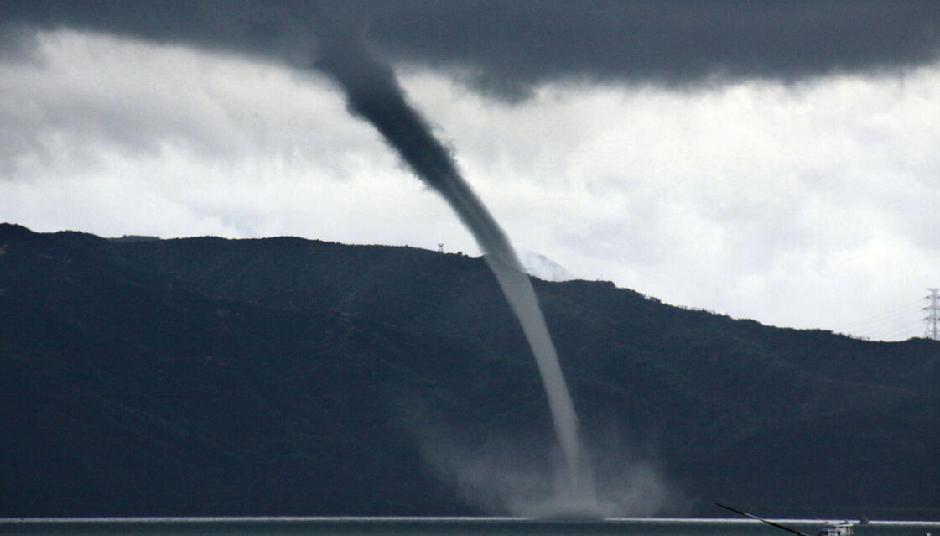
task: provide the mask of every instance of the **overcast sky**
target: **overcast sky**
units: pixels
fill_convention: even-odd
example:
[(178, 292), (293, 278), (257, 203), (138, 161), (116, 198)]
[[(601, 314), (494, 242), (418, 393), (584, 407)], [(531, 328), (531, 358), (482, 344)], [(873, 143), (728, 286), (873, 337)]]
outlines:
[[(391, 61), (408, 96), (453, 151), (467, 179), (504, 227), (518, 249), (546, 255), (580, 278), (606, 280), (675, 303), (783, 326), (831, 329), (881, 340), (923, 335), (920, 306), (927, 287), (940, 286), (940, 237), (935, 224), (940, 196), (940, 7), (931, 3), (859, 2), (761, 3), (605, 3), (591, 4), (402, 2), (356, 5), (375, 55)], [(13, 13), (0, 27), (0, 219), (43, 231), (70, 229), (111, 236), (123, 234), (250, 237), (291, 235), (350, 243), (397, 244), (478, 254), (477, 247), (444, 202), (411, 174), (369, 125), (351, 115), (333, 82), (309, 66), (317, 48), (317, 33), (336, 21), (309, 4), (206, 3), (148, 3), (166, 8), (145, 14), (130, 4), (34, 2), (0, 2), (0, 12)]]

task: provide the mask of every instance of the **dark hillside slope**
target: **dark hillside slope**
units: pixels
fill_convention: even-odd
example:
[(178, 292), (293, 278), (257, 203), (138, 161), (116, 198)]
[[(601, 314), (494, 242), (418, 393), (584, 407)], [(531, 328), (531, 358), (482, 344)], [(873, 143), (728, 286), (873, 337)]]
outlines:
[[(0, 516), (54, 515), (459, 514), (477, 511), (427, 469), (414, 433), (424, 423), (413, 409), (427, 406), (467, 437), (534, 437), (533, 456), (549, 457), (551, 428), (535, 367), (517, 325), (482, 260), (409, 248), (350, 246), (289, 238), (263, 239), (108, 240), (80, 233), (37, 234), (18, 226), (0, 225), (0, 424)], [(894, 343), (864, 342), (819, 331), (787, 330), (674, 307), (603, 282), (550, 283), (534, 281), (555, 338), (589, 445), (600, 445), (613, 429), (638, 446), (653, 450), (670, 481), (696, 502), (670, 506), (669, 513), (714, 514), (708, 505), (715, 498), (745, 505), (768, 514), (940, 518), (940, 344), (923, 340)]]

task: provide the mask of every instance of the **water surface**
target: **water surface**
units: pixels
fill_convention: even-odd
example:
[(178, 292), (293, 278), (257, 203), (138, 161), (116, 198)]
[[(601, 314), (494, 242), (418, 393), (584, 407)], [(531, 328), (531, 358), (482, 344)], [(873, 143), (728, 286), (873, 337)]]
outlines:
[[(77, 519), (0, 519), (0, 534), (93, 536), (98, 535), (249, 535), (268, 536), (291, 535), (340, 536), (617, 536), (784, 536), (789, 533), (749, 520), (618, 519), (590, 521), (563, 521), (508, 518), (282, 518), (141, 518)], [(929, 533), (940, 536), (940, 523), (902, 522), (874, 522), (855, 526), (855, 536), (924, 536)], [(813, 536), (827, 522), (823, 520), (792, 520), (780, 522)]]

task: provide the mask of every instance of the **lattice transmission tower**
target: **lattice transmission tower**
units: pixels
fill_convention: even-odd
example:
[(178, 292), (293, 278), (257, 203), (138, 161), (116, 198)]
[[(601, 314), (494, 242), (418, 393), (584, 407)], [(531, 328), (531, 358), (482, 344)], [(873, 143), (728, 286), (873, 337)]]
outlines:
[(925, 334), (926, 338), (940, 341), (940, 293), (940, 289), (935, 288), (931, 288), (928, 295), (924, 298), (928, 304), (923, 310), (927, 313), (924, 319), (926, 325)]

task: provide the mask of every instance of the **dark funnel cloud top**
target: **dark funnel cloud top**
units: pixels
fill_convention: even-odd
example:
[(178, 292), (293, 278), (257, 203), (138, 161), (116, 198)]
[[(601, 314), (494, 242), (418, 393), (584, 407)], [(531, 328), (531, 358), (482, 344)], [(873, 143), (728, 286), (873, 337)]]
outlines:
[(483, 244), (498, 244), (498, 249), (509, 249), (507, 239), (461, 178), (449, 150), (432, 135), (430, 126), (406, 101), (392, 70), (386, 65), (374, 60), (363, 47), (363, 43), (356, 32), (337, 32), (327, 31), (318, 47), (319, 51), (315, 67), (338, 81), (346, 96), (349, 110), (372, 124), (420, 178), (437, 190), (447, 192), (449, 199), (458, 206), (458, 215), (469, 225), (473, 225)]
[(374, 52), (392, 61), (450, 69), (479, 89), (509, 97), (523, 96), (541, 82), (586, 80), (682, 86), (748, 78), (763, 78), (786, 82), (835, 73), (869, 71), (897, 71), (936, 61), (940, 52), (940, 3), (925, 1), (822, 1), (804, 2), (734, 1), (509, 1), (396, 1), (380, 2), (154, 1), (137, 3), (110, 1), (35, 1), (0, 1), (5, 28), (67, 26), (140, 37), (161, 42), (181, 41), (207, 47), (235, 50), (300, 65), (308, 63), (315, 36), (337, 21), (323, 19), (322, 11), (350, 13), (368, 23), (367, 37)]

